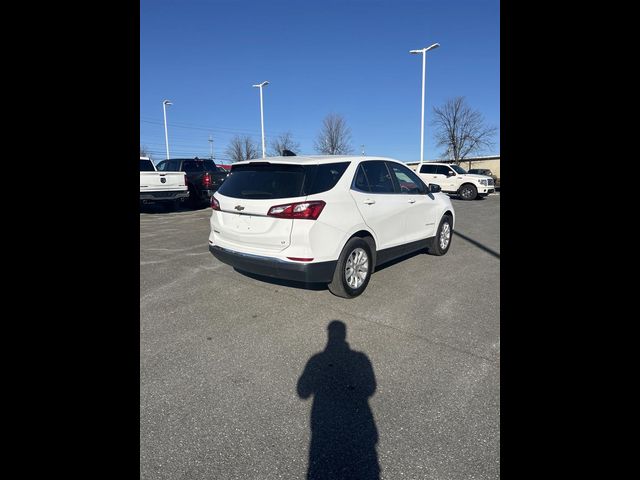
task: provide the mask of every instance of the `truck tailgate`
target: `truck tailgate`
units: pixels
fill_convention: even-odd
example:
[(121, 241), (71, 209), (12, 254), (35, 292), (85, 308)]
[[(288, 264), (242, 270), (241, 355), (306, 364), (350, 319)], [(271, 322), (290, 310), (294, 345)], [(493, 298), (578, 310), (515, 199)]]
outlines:
[(184, 172), (140, 172), (140, 191), (142, 192), (146, 191), (183, 190), (187, 190), (184, 180)]

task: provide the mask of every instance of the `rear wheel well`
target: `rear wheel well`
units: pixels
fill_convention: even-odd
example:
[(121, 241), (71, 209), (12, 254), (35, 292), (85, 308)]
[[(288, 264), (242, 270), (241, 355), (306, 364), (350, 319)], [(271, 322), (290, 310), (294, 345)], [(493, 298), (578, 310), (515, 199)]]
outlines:
[(377, 259), (376, 243), (371, 233), (365, 230), (361, 230), (353, 234), (347, 241), (347, 242), (352, 238), (356, 237), (361, 238), (369, 244), (371, 250), (372, 256), (372, 261), (373, 269), (371, 273), (374, 272)]

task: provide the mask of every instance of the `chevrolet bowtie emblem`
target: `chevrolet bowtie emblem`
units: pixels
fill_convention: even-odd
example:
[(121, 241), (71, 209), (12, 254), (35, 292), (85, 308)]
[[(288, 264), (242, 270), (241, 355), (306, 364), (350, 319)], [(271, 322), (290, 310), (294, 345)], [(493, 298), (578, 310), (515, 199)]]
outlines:
[(238, 205), (234, 207), (236, 210), (241, 211), (245, 209), (245, 207)]

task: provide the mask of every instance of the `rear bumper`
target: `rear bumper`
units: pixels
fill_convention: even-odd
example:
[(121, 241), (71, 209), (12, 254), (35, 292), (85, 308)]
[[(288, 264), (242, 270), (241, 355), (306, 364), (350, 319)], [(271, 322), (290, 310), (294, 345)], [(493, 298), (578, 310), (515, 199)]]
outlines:
[(336, 267), (337, 261), (322, 262), (316, 263), (306, 263), (288, 262), (277, 258), (260, 256), (236, 252), (213, 245), (209, 245), (210, 252), (219, 260), (240, 270), (251, 273), (281, 279), (309, 283), (327, 283), (331, 282)]
[(140, 201), (166, 201), (189, 197), (189, 193), (188, 190), (180, 190), (176, 191), (160, 191), (144, 192), (140, 192)]

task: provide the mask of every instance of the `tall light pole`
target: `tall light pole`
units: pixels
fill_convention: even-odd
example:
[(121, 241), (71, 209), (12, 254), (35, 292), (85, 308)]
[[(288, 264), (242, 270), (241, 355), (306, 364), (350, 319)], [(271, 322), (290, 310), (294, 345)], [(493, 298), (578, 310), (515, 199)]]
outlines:
[(265, 147), (264, 121), (263, 116), (263, 90), (262, 92), (263, 87), (269, 84), (268, 80), (261, 83), (253, 86), (260, 89), (260, 100), (261, 118), (262, 140), (262, 158), (266, 158)]
[(169, 155), (168, 134), (167, 128), (166, 111), (166, 106), (169, 105), (173, 105), (170, 101), (165, 99), (162, 103), (163, 103), (164, 124), (165, 134), (166, 151), (167, 155), (167, 159), (169, 159)]
[(422, 49), (414, 50), (409, 51), (412, 54), (417, 54), (422, 53), (423, 58), (422, 75), (422, 109), (421, 132), (421, 156), (420, 163), (422, 163), (424, 158), (424, 121), (425, 99), (425, 87), (426, 65), (426, 52), (433, 49), (437, 48), (441, 45), (439, 43), (435, 43), (428, 47)]

